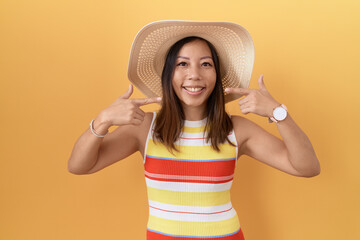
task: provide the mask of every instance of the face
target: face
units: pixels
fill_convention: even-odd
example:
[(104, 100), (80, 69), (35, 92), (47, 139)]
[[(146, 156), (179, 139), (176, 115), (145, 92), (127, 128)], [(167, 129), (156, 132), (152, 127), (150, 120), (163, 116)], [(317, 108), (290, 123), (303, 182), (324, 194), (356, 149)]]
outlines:
[(184, 45), (180, 50), (177, 57), (172, 82), (173, 89), (180, 100), (183, 107), (206, 107), (206, 103), (215, 86), (216, 80), (216, 72), (210, 48), (205, 41), (199, 40), (195, 40)]

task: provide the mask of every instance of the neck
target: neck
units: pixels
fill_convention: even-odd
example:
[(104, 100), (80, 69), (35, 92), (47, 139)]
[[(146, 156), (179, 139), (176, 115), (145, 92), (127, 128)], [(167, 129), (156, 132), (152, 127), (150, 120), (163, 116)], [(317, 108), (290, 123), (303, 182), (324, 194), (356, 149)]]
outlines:
[(200, 106), (199, 107), (183, 106), (184, 116), (185, 114), (185, 120), (193, 121), (197, 121), (202, 120), (207, 117), (207, 112), (206, 107)]

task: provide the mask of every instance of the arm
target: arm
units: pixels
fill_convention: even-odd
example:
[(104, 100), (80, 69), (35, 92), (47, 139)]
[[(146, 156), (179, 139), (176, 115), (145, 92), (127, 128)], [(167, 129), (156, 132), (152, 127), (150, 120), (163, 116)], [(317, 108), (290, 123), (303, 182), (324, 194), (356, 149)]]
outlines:
[[(281, 136), (283, 140), (280, 139), (263, 130), (260, 126), (244, 118), (234, 117), (234, 125), (235, 133), (238, 132), (237, 136), (243, 133), (246, 137), (241, 142), (243, 143), (239, 147), (239, 155), (243, 153), (280, 170), (296, 176), (308, 177), (317, 176), (320, 172), (320, 165), (313, 148), (308, 138), (305, 134), (294, 121), (289, 113), (285, 120), (276, 123)], [(273, 99), (266, 89), (261, 76), (259, 79), (259, 90), (238, 88), (236, 89), (229, 89), (229, 92), (246, 95), (247, 96), (239, 101), (242, 112), (246, 114), (250, 112), (267, 117), (272, 116), (272, 107), (280, 105), (277, 101)]]
[[(118, 127), (117, 129), (107, 135), (103, 138), (97, 137), (88, 129), (82, 134), (75, 144), (71, 155), (68, 162), (68, 171), (74, 174), (90, 174), (98, 171), (110, 165), (127, 157), (137, 151), (139, 147), (139, 142), (137, 137), (138, 129), (131, 126), (127, 126), (123, 125)], [(109, 127), (107, 123), (102, 120), (101, 115), (99, 115), (95, 120), (93, 125), (95, 130), (100, 134), (104, 134)]]
[(96, 132), (100, 134), (106, 133), (111, 126), (119, 126), (116, 130), (102, 138), (96, 136), (88, 129), (82, 134), (75, 144), (68, 162), (68, 171), (75, 174), (88, 174), (96, 172), (132, 154), (138, 150), (142, 150), (142, 141), (146, 136), (149, 124), (151, 120), (152, 113), (146, 114), (140, 109), (140, 106), (161, 101), (157, 98), (137, 99), (129, 99), (132, 93), (132, 85), (130, 85), (129, 90), (106, 109), (102, 111), (95, 120), (93, 125)]
[[(74, 146), (70, 157), (68, 161), (68, 171), (74, 174), (84, 174), (96, 164), (101, 143), (103, 142), (104, 138), (97, 137), (91, 132), (89, 128), (79, 137)], [(105, 134), (109, 127), (108, 124), (106, 124), (97, 117), (93, 123), (94, 129), (96, 129), (97, 133), (101, 134)], [(105, 137), (108, 138), (108, 136)]]
[(297, 171), (301, 173), (306, 177), (311, 177), (320, 174), (320, 165), (312, 145), (309, 139), (306, 135), (295, 122), (289, 113), (285, 120), (276, 123), (281, 136), (283, 139), (286, 146), (288, 159), (292, 165)]

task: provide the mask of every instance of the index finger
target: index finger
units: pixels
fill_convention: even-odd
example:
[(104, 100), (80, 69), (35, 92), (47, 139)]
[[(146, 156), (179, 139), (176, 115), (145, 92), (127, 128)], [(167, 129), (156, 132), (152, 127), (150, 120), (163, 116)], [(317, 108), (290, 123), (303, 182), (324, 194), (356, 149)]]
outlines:
[(161, 101), (161, 97), (155, 97), (151, 98), (137, 99), (132, 99), (131, 101), (139, 106), (141, 106), (153, 103), (160, 103)]

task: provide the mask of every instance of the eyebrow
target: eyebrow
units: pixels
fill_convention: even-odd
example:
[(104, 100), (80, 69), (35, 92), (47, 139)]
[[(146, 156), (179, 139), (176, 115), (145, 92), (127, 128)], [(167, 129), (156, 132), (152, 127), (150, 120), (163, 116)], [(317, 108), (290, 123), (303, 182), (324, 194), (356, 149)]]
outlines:
[[(178, 56), (177, 58), (181, 58), (185, 59), (190, 60), (190, 58), (182, 56)], [(208, 56), (203, 56), (205, 57), (201, 57), (200, 60), (208, 58), (212, 59), (212, 57)]]

